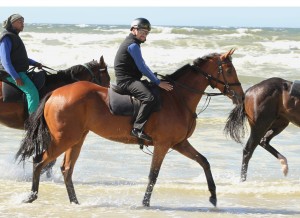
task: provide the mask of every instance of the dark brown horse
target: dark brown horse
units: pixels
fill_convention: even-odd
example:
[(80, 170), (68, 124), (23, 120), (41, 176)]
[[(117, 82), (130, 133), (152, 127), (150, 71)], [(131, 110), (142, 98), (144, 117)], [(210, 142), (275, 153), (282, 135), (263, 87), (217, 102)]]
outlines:
[(249, 138), (243, 150), (243, 156), (241, 172), (241, 181), (246, 181), (248, 165), (254, 151), (259, 144), (281, 162), (283, 174), (287, 176), (288, 168), (287, 159), (274, 148), (270, 144), (271, 139), (283, 131), (287, 127), (290, 122), (300, 127), (300, 96), (291, 96), (291, 89), (293, 82), (278, 78), (270, 78), (255, 85), (248, 89), (245, 94), (244, 104), (237, 105), (232, 111), (229, 116), (224, 130), (226, 134), (228, 134), (237, 142), (241, 143), (241, 139), (245, 133), (244, 128), (246, 117), (251, 129)]
[[(45, 84), (40, 91), (41, 98), (47, 93), (59, 87), (78, 81), (90, 81), (98, 84), (104, 86), (108, 87), (110, 82), (110, 78), (107, 69), (107, 65), (105, 64), (103, 56), (101, 56), (99, 63), (94, 60), (83, 65), (76, 65), (64, 70), (59, 71), (57, 74), (47, 74)], [(28, 115), (25, 109), (23, 102), (4, 102), (3, 99), (2, 86), (2, 82), (0, 82), (0, 124), (11, 128), (20, 129), (24, 129), (24, 122)]]
[[(45, 94), (57, 88), (74, 82), (81, 81), (89, 81), (109, 88), (110, 82), (110, 77), (107, 70), (107, 66), (104, 60), (103, 56), (101, 56), (99, 62), (93, 60), (85, 64), (81, 65), (75, 65), (65, 70), (61, 70), (54, 74), (47, 73), (45, 76), (45, 82), (43, 87), (39, 90), (41, 99)], [(24, 123), (28, 116), (27, 107), (23, 101), (16, 102), (11, 101), (5, 103), (4, 98), (2, 91), (2, 83), (0, 80), (0, 124), (11, 128), (18, 129), (24, 129)], [(47, 171), (47, 176), (50, 177), (51, 175), (51, 168), (55, 161), (54, 161), (42, 170), (43, 172)]]
[[(72, 180), (72, 174), (83, 143), (87, 134), (91, 131), (106, 139), (129, 144), (137, 144), (137, 139), (129, 134), (132, 127), (130, 116), (119, 116), (111, 114), (109, 108), (108, 89), (88, 82), (79, 82), (57, 89), (45, 98), (36, 112), (31, 118), (25, 137), (15, 157), (24, 160), (34, 155), (34, 168), (31, 195), (23, 202), (31, 202), (37, 199), (40, 174), (43, 167), (60, 155), (65, 152), (64, 159), (61, 168), (70, 201), (74, 203), (78, 203)], [(231, 60), (231, 55), (235, 51), (231, 50), (225, 54), (212, 54), (195, 60), (193, 65), (187, 64), (172, 74), (164, 78), (174, 84), (174, 89), (171, 93), (160, 89), (162, 104), (160, 111), (153, 112), (145, 128), (145, 132), (152, 136), (154, 142), (144, 144), (154, 146), (152, 162), (149, 177), (149, 183), (143, 201), (143, 206), (149, 206), (151, 195), (159, 173), (162, 162), (169, 149), (173, 149), (200, 164), (204, 170), (211, 195), (210, 202), (216, 206), (217, 201), (215, 185), (209, 163), (205, 157), (201, 154), (189, 143), (188, 139), (195, 129), (197, 116), (195, 110), (207, 86), (211, 86), (218, 89), (235, 103), (241, 103), (244, 93)]]

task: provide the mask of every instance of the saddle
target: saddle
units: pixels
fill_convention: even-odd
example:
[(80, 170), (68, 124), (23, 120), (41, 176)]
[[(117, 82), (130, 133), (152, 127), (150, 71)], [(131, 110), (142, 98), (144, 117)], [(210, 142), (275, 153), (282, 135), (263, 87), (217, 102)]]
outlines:
[(292, 85), (291, 87), (290, 94), (291, 96), (300, 97), (300, 80), (295, 80)]
[[(15, 85), (9, 82), (4, 78), (8, 75), (4, 76), (1, 77), (3, 78), (0, 78), (2, 81), (2, 88), (3, 102), (25, 102), (26, 100), (25, 94)], [(29, 77), (33, 82), (38, 90), (42, 90), (40, 89), (44, 86), (46, 78), (46, 72), (42, 70), (38, 72), (31, 71), (28, 73), (27, 74)], [(4, 75), (4, 73), (5, 72), (1, 71), (1, 74)]]
[[(139, 109), (141, 104), (139, 100), (130, 95), (130, 93), (129, 93), (118, 86), (113, 84), (111, 84), (109, 90), (108, 88), (109, 106), (110, 112), (115, 115), (130, 116), (134, 118), (137, 116)], [(159, 111), (161, 107), (161, 102), (160, 98), (159, 89), (157, 86), (148, 82), (146, 83), (145, 83), (153, 94), (154, 95), (155, 95), (158, 100), (158, 102), (156, 106), (152, 112)]]

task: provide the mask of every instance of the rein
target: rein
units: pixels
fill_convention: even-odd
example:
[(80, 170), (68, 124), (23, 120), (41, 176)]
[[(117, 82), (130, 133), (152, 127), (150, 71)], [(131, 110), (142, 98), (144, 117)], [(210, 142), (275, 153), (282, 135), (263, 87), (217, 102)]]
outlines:
[[(41, 69), (47, 73), (49, 75), (53, 74), (52, 73), (44, 69), (49, 69), (54, 71), (57, 72), (58, 72), (58, 71), (49, 67), (42, 65), (42, 68)], [(37, 67), (34, 66), (30, 68), (27, 70), (27, 73), (34, 72), (34, 71)]]
[[(55, 71), (55, 72), (59, 72), (58, 71), (49, 67), (43, 65), (42, 68), (44, 68)], [(50, 73), (47, 71), (46, 71), (46, 72)]]
[[(231, 60), (227, 61), (222, 61), (219, 57), (218, 61), (218, 65), (217, 67), (218, 71), (218, 75), (222, 75), (225, 82), (224, 82), (216, 77), (213, 77), (212, 75), (205, 72), (198, 66), (197, 65), (193, 65), (191, 66), (195, 68), (196, 72), (202, 74), (209, 82), (210, 86), (214, 89), (215, 87), (216, 86), (212, 84), (212, 81), (222, 84), (224, 87), (224, 91), (219, 93), (208, 93), (204, 91), (195, 89), (188, 86), (188, 85), (178, 82), (174, 80), (170, 80), (170, 77), (159, 74), (156, 75), (158, 75), (162, 78), (167, 80), (189, 91), (190, 92), (201, 95), (206, 95), (207, 97), (204, 104), (203, 108), (197, 113), (190, 110), (191, 114), (194, 114), (194, 117), (197, 118), (199, 114), (203, 112), (209, 105), (211, 98), (211, 97), (229, 94), (229, 96), (233, 97), (235, 96), (235, 92), (229, 88), (231, 87), (229, 86), (240, 86), (241, 84), (240, 82), (232, 83), (228, 83), (223, 73), (223, 69), (222, 64), (231, 63), (233, 62)], [(208, 104), (205, 106), (206, 102)]]
[[(90, 67), (86, 64), (84, 64), (80, 65), (87, 69), (90, 74), (92, 78), (92, 82), (93, 82), (100, 85), (101, 83), (101, 77), (99, 77), (100, 79), (100, 81), (97, 79)], [(42, 70), (43, 70), (49, 75), (50, 75), (54, 74), (44, 69), (47, 69), (57, 72), (59, 71), (52, 68), (42, 65)], [(71, 79), (74, 81), (78, 81), (80, 80), (76, 78), (73, 74), (72, 72), (71, 74)], [(105, 68), (101, 68), (100, 67), (99, 72), (101, 72), (107, 71), (107, 66), (106, 64)], [(26, 72), (32, 72), (34, 71), (36, 67), (35, 66), (31, 68)]]

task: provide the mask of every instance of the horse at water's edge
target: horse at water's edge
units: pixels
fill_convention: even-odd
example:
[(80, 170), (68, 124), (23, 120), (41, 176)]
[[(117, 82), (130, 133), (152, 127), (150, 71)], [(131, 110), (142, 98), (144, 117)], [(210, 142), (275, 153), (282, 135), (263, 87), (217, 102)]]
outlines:
[[(46, 74), (44, 86), (39, 90), (41, 98), (47, 93), (59, 87), (78, 81), (90, 81), (98, 84), (104, 86), (108, 87), (110, 83), (110, 79), (109, 75), (107, 71), (107, 66), (104, 60), (103, 56), (101, 56), (99, 62), (95, 60), (89, 62), (85, 64), (75, 65), (67, 69), (58, 71), (58, 73), (52, 74)], [(0, 124), (11, 128), (18, 129), (24, 129), (24, 123), (28, 115), (27, 114), (25, 102), (17, 102), (13, 101), (5, 102), (2, 90), (2, 83), (0, 80)]]
[(245, 120), (247, 119), (250, 126), (250, 135), (243, 150), (243, 154), (241, 172), (241, 181), (245, 181), (247, 177), (248, 164), (258, 144), (269, 152), (280, 161), (284, 175), (287, 175), (288, 169), (287, 159), (274, 148), (270, 145), (270, 141), (287, 127), (290, 122), (300, 127), (300, 85), (298, 85), (297, 95), (293, 95), (292, 88), (294, 83), (280, 78), (269, 78), (251, 87), (246, 91), (245, 96), (244, 103), (236, 106), (231, 112), (228, 118), (224, 131), (228, 135), (237, 142), (241, 143), (241, 139), (245, 134)]
[[(65, 154), (61, 168), (70, 202), (78, 203), (72, 180), (72, 174), (83, 143), (87, 134), (91, 131), (107, 139), (129, 144), (135, 144), (139, 141), (130, 135), (132, 127), (130, 116), (119, 116), (111, 114), (109, 107), (108, 89), (88, 82), (78, 82), (58, 89), (44, 98), (37, 111), (30, 118), (26, 135), (16, 156), (22, 161), (34, 155), (34, 167), (31, 194), (23, 202), (31, 202), (37, 199), (41, 169), (55, 158), (65, 152)], [(145, 128), (145, 132), (152, 136), (153, 142), (145, 142), (146, 145), (153, 145), (154, 147), (148, 185), (142, 202), (144, 206), (150, 206), (150, 198), (165, 156), (170, 148), (195, 161), (202, 166), (207, 180), (209, 190), (211, 195), (209, 199), (215, 207), (217, 203), (216, 188), (209, 163), (205, 157), (201, 154), (189, 143), (188, 138), (193, 134), (196, 124), (196, 108), (205, 90), (209, 85), (218, 89), (235, 103), (242, 103), (244, 93), (231, 60), (234, 49), (224, 54), (212, 54), (196, 59), (192, 65), (188, 64), (179, 69), (174, 73), (164, 78), (173, 84), (174, 90), (170, 92), (160, 90), (162, 105), (160, 110), (152, 114)]]
[[(93, 60), (84, 64), (78, 64), (64, 70), (60, 70), (56, 73), (52, 74), (48, 72), (44, 75), (44, 81), (43, 86), (39, 89), (39, 93), (41, 97), (52, 91), (57, 88), (77, 81), (88, 81), (104, 86), (109, 87), (110, 83), (110, 77), (107, 70), (107, 66), (102, 55), (99, 60), (100, 61)], [(22, 97), (23, 92), (16, 90), (18, 89), (10, 86), (10, 85), (0, 81), (0, 124), (6, 126), (10, 128), (19, 129), (24, 129), (24, 123), (28, 116), (27, 106), (25, 101), (12, 99), (8, 101), (5, 98), (5, 88), (7, 87), (15, 94), (9, 94), (12, 96)], [(47, 176), (50, 177), (51, 175), (51, 168), (55, 161), (54, 161), (42, 170), (47, 172)], [(38, 74), (42, 74), (39, 71)], [(15, 90), (11, 89), (14, 88)]]

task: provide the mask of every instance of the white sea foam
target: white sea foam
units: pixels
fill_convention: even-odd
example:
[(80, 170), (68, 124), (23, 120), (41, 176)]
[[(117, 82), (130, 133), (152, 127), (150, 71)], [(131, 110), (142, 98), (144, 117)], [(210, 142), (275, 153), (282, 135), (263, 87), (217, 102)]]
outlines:
[[(207, 109), (198, 116), (196, 131), (188, 140), (208, 161), (216, 184), (219, 208), (214, 210), (208, 200), (210, 196), (204, 171), (200, 164), (187, 158), (175, 151), (167, 154), (163, 164), (154, 190), (150, 210), (140, 207), (147, 184), (152, 157), (142, 153), (137, 145), (127, 145), (104, 140), (92, 133), (88, 135), (74, 170), (73, 181), (81, 206), (69, 205), (68, 199), (59, 165), (63, 157), (59, 157), (58, 161), (53, 170), (53, 178), (41, 177), (39, 199), (26, 207), (18, 204), (30, 190), (32, 174), (32, 167), (30, 161), (24, 167), (15, 164), (13, 159), (22, 138), (22, 132), (0, 126), (1, 135), (0, 158), (0, 185), (2, 195), (0, 199), (0, 211), (3, 216), (14, 217), (50, 216), (52, 217), (77, 215), (95, 217), (99, 216), (108, 217), (124, 216), (141, 217), (256, 217), (272, 216), (276, 217), (299, 216), (299, 176), (300, 172), (299, 151), (299, 128), (291, 125), (277, 137), (272, 140), (272, 145), (287, 157), (290, 169), (288, 176), (283, 177), (279, 161), (260, 146), (256, 149), (249, 164), (247, 182), (240, 183), (240, 170), (243, 147), (248, 137), (247, 133), (243, 145), (235, 143), (223, 135), (223, 130), (228, 114), (234, 106), (229, 98), (223, 96), (212, 98)], [(299, 79), (300, 60), (299, 29), (274, 29), (175, 27), (161, 27), (155, 26), (148, 37), (147, 42), (141, 45), (144, 59), (150, 68), (159, 73), (171, 73), (187, 63), (191, 63), (194, 59), (214, 52), (223, 53), (232, 48), (237, 48), (233, 57), (233, 63), (239, 76), (242, 80), (244, 89), (266, 78), (277, 76), (290, 79)], [(109, 71), (113, 74), (114, 57), (121, 42), (129, 33), (128, 26), (74, 25), (37, 25), (31, 25), (21, 34), (30, 57), (52, 68), (61, 69), (97, 59), (102, 55), (109, 66)], [(204, 96), (195, 112), (199, 112), (204, 105)], [(218, 92), (209, 87), (208, 92)]]
[[(270, 76), (280, 76), (284, 75), (288, 78), (297, 78), (300, 65), (299, 41), (284, 32), (288, 30), (261, 29), (241, 28), (211, 28), (179, 27), (166, 27), (154, 26), (153, 30), (147, 39), (146, 43), (142, 45), (142, 50), (146, 63), (155, 71), (162, 73), (169, 73), (174, 71), (186, 63), (191, 63), (194, 59), (213, 52), (221, 53), (233, 48), (237, 49), (234, 56), (234, 64), (239, 75), (250, 76), (254, 75), (262, 78), (266, 78)], [(87, 62), (93, 59), (98, 59), (100, 55), (104, 55), (105, 60), (110, 67), (112, 72), (114, 57), (121, 42), (129, 34), (128, 27), (91, 25), (83, 25), (79, 24), (74, 26), (66, 25), (53, 25), (31, 26), (30, 30), (21, 34), (25, 42), (30, 57), (39, 61), (50, 67), (60, 69)], [(41, 28), (51, 28), (51, 32), (43, 33), (43, 30), (35, 31)], [(66, 28), (72, 29), (72, 32), (68, 32)]]

